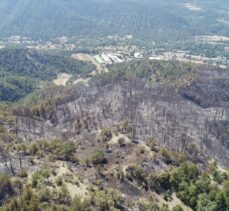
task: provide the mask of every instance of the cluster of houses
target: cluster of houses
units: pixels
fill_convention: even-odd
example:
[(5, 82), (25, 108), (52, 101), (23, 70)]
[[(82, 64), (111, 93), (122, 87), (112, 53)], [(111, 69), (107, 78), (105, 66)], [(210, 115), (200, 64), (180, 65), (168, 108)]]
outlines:
[(131, 57), (131, 56), (122, 55), (121, 53), (104, 53), (97, 55), (94, 56), (94, 57), (99, 64), (111, 65), (112, 64), (122, 63), (126, 61), (129, 61), (133, 59), (138, 59), (143, 58), (143, 55), (141, 53), (137, 52)]

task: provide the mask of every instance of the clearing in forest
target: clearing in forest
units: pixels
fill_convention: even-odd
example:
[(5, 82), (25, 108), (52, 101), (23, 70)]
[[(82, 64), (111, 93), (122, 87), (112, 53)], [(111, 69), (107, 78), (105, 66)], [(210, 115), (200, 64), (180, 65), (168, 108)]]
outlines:
[(62, 73), (57, 75), (57, 79), (56, 79), (53, 81), (55, 85), (56, 84), (58, 86), (65, 86), (69, 80), (69, 79), (73, 76), (65, 73)]
[(90, 62), (95, 65), (98, 73), (100, 73), (103, 69), (101, 65), (96, 61), (96, 59), (88, 54), (79, 53), (77, 54), (72, 54), (71, 57), (72, 58), (79, 61)]

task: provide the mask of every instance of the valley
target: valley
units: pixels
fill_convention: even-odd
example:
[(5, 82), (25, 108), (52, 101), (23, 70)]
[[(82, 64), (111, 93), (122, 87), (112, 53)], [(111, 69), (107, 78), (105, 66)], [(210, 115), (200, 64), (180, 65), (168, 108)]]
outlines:
[(175, 60), (183, 62), (189, 62), (199, 64), (207, 64), (222, 67), (220, 68), (225, 68), (229, 67), (228, 59), (229, 57), (229, 51), (227, 50), (229, 46), (229, 37), (213, 35), (211, 36), (196, 36), (188, 38), (182, 41), (171, 41), (167, 42), (155, 41), (145, 41), (131, 35), (120, 36), (116, 35), (114, 36), (110, 35), (105, 37), (88, 38), (70, 37), (65, 36), (49, 40), (32, 40), (34, 39), (20, 36), (13, 36), (1, 41), (2, 47), (10, 48), (15, 46), (33, 50), (37, 50), (48, 53), (55, 53), (62, 52), (66, 55), (72, 54), (71, 57), (88, 62), (91, 62), (101, 70), (101, 65), (107, 66), (128, 61), (144, 58), (149, 58), (157, 60)]

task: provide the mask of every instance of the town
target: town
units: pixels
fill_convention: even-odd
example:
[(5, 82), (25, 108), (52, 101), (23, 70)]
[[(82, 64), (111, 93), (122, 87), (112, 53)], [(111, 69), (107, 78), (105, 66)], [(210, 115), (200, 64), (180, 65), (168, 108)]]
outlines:
[[(207, 57), (204, 53), (197, 55), (187, 50), (174, 49), (172, 50), (165, 47), (158, 47), (153, 41), (151, 45), (146, 46), (141, 44), (137, 45), (135, 39), (132, 35), (119, 36), (117, 35), (113, 36), (101, 37), (96, 40), (89, 40), (82, 38), (71, 38), (66, 36), (58, 37), (58, 38), (46, 41), (42, 40), (34, 40), (31, 38), (16, 35), (0, 40), (0, 49), (5, 47), (18, 46), (41, 51), (68, 52), (73, 57), (77, 57), (76, 54), (82, 54), (94, 63), (107, 67), (111, 65), (130, 61), (136, 59), (148, 58), (152, 60), (175, 60), (183, 62), (188, 62), (200, 64), (207, 64), (223, 68), (227, 68), (229, 65), (229, 56), (225, 56), (222, 55), (214, 57)], [(193, 38), (194, 43), (213, 45), (219, 44), (224, 46), (224, 51), (229, 55), (229, 37), (217, 36), (197, 36)], [(114, 42), (117, 41), (122, 44), (116, 45)], [(97, 43), (96, 46), (92, 44)], [(102, 39), (103, 43), (100, 43)], [(84, 60), (82, 57), (80, 60)]]

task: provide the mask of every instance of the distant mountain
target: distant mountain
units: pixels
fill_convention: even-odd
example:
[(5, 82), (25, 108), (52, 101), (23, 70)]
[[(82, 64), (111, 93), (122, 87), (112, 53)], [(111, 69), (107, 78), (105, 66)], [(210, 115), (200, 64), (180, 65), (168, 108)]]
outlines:
[(168, 39), (175, 39), (197, 34), (212, 34), (229, 35), (229, 26), (227, 23), (229, 16), (228, 12), (229, 8), (229, 3), (222, 0), (216, 2), (212, 0), (190, 1), (190, 2), (179, 0), (170, 1), (166, 0), (76, 0), (70, 0), (66, 1), (62, 0), (2, 0), (0, 3), (0, 37), (10, 36), (18, 34), (35, 38), (51, 38), (66, 35), (91, 36), (117, 34), (132, 34), (138, 37), (163, 40)]

